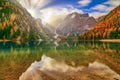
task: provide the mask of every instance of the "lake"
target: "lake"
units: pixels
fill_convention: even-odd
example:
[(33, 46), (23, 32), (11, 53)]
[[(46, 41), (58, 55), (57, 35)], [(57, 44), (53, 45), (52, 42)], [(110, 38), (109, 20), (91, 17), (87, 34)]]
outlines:
[(58, 42), (48, 42), (44, 41), (40, 42), (30, 41), (32, 42), (0, 42), (0, 80), (120, 80), (120, 43), (116, 43), (112, 42), (113, 43), (103, 42)]

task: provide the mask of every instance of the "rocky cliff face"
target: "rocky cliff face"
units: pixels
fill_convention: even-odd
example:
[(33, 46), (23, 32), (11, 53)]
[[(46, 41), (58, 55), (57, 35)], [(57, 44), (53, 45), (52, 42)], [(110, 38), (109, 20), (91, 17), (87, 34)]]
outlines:
[(33, 39), (37, 38), (37, 35), (39, 35), (39, 31), (41, 27), (37, 24), (35, 19), (27, 12), (28, 11), (24, 9), (19, 3), (12, 0), (1, 0), (0, 3), (0, 39), (17, 39), (19, 37), (21, 39)]
[(71, 35), (76, 34), (80, 34), (88, 30), (96, 24), (97, 22), (95, 19), (95, 18), (89, 16), (89, 14), (80, 14), (76, 12), (71, 14), (70, 14), (59, 24), (57, 29), (57, 33), (61, 35), (68, 35), (73, 34)]

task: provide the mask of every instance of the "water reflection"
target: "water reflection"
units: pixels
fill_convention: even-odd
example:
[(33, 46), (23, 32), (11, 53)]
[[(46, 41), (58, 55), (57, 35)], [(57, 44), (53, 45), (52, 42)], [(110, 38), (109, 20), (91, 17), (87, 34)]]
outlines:
[[(42, 41), (38, 42), (30, 41), (32, 42), (16, 42), (18, 43), (12, 42), (5, 42), (7, 43), (0, 42), (0, 80), (18, 80), (20, 76), (22, 77), (19, 79), (21, 79), (25, 78), (25, 75), (29, 76), (33, 75), (36, 79), (38, 77), (44, 80), (52, 80), (56, 79), (61, 80), (68, 80), (72, 79), (75, 80), (79, 80), (81, 79), (84, 80), (95, 80), (104, 80), (102, 79), (108, 80), (106, 79), (108, 78), (103, 75), (114, 74), (112, 75), (120, 74), (120, 43), (115, 43), (95, 42), (46, 42)], [(100, 66), (99, 68), (93, 68), (93, 65), (91, 68), (90, 66), (95, 64)], [(27, 72), (26, 69), (31, 65), (32, 68), (31, 69), (31, 75), (29, 69)], [(101, 66), (102, 65), (104, 65), (104, 70)], [(22, 76), (21, 75), (24, 71), (26, 73), (22, 75)], [(64, 79), (60, 79), (62, 78), (59, 76), (63, 76)], [(112, 77), (109, 79), (114, 80)], [(116, 75), (115, 79), (116, 80), (117, 76)], [(33, 62), (36, 61), (36, 63), (33, 63)], [(79, 74), (80, 75), (80, 79), (79, 78)], [(109, 66), (107, 67), (105, 67), (105, 66)], [(113, 72), (110, 71), (112, 71), (113, 69)], [(111, 73), (106, 73), (109, 72)], [(64, 69), (63, 67), (64, 65)], [(101, 71), (102, 69), (102, 73)]]
[(63, 80), (70, 80), (68, 79), (77, 80), (92, 80), (90, 79), (99, 80), (120, 80), (120, 75), (115, 72), (109, 68), (109, 67), (104, 64), (102, 64), (98, 62), (94, 61), (93, 63), (89, 63), (89, 65), (87, 66), (82, 66), (82, 65), (77, 67), (73, 67), (67, 64), (63, 61), (58, 61), (50, 57), (43, 55), (40, 62), (36, 62), (32, 63), (30, 67), (20, 76), (19, 80), (44, 80), (48, 79)]
[(40, 41), (34, 42), (36, 41), (31, 41), (29, 42), (5, 42), (7, 43), (3, 42), (0, 42), (0, 50), (2, 51), (6, 50), (10, 50), (12, 48), (17, 49), (24, 48), (28, 48), (32, 49), (38, 47), (36, 48), (51, 49), (53, 47), (57, 47), (55, 49), (59, 50), (62, 49), (82, 49), (80, 48), (85, 49), (83, 48), (87, 49), (89, 48), (90, 49), (100, 49), (104, 50), (107, 49), (118, 50), (119, 52), (120, 46), (119, 47), (120, 43), (112, 43), (98, 42), (61, 42), (63, 43), (59, 42), (61, 43), (55, 42), (50, 42)]

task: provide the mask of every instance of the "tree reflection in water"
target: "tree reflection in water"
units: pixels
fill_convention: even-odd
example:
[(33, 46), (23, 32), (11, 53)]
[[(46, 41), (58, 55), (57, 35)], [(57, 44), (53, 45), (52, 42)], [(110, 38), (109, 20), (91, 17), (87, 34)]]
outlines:
[[(92, 75), (95, 70), (96, 69), (93, 69), (89, 68), (90, 63), (93, 64), (97, 64), (95, 63), (102, 64), (109, 67), (111, 70), (112, 71), (117, 73), (115, 74), (120, 74), (120, 43), (112, 43), (94, 42), (37, 42), (31, 41), (33, 42), (16, 42), (18, 43), (12, 42), (5, 42), (7, 43), (0, 42), (0, 70), (1, 68), (0, 75), (0, 79), (3, 80), (18, 80), (22, 73), (26, 71), (29, 66), (30, 68), (31, 63), (33, 63), (35, 61), (40, 61), (42, 56), (42, 55), (46, 55), (45, 60), (48, 58), (52, 59), (54, 63), (56, 63), (57, 65), (56, 66), (59, 66), (60, 69), (59, 71), (62, 71), (60, 65), (57, 64), (62, 64), (70, 69), (65, 72), (60, 74), (61, 73), (53, 71), (51, 72), (49, 71), (48, 70), (46, 74), (45, 71), (38, 71), (38, 72), (42, 78), (46, 76), (50, 80), (51, 78), (52, 77), (50, 76), (56, 73), (56, 76), (64, 76), (69, 80), (70, 76), (69, 78), (70, 74), (72, 78), (77, 78), (75, 77), (79, 75), (80, 75), (84, 77), (85, 74), (89, 76), (94, 79), (97, 76)], [(80, 70), (76, 71), (71, 71), (73, 69), (77, 69), (81, 67), (83, 66), (84, 68), (81, 72)], [(96, 74), (99, 74), (104, 72), (99, 72), (98, 68), (96, 72)], [(101, 78), (104, 78), (104, 76), (102, 77), (101, 75)], [(52, 65), (53, 66), (52, 62), (50, 65)], [(47, 73), (52, 74), (50, 75)], [(43, 79), (46, 80), (48, 80), (47, 79)], [(36, 62), (39, 63), (41, 62)], [(38, 68), (40, 67), (39, 65)], [(55, 64), (54, 65), (55, 68)], [(34, 73), (33, 71), (32, 73)], [(52, 78), (54, 78), (53, 76)], [(78, 79), (74, 79), (76, 80)], [(97, 80), (99, 80), (98, 78)], [(66, 71), (66, 68), (65, 69)], [(76, 75), (75, 73), (76, 72)], [(14, 75), (11, 75), (12, 74)]]

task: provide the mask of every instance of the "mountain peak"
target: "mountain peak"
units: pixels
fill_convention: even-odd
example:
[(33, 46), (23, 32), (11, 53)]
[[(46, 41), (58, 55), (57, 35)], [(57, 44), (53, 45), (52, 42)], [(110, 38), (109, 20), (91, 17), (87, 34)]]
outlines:
[(71, 34), (80, 34), (87, 30), (88, 30), (97, 23), (96, 19), (94, 17), (90, 17), (88, 13), (84, 14), (80, 14), (80, 13), (75, 12), (70, 14), (63, 20), (64, 21), (60, 23), (57, 30), (58, 31), (58, 35), (59, 34), (65, 35), (70, 33)]
[(83, 14), (76, 12), (72, 12), (74, 13), (70, 13), (65, 19), (71, 19), (83, 17), (89, 17), (89, 14), (87, 13)]

